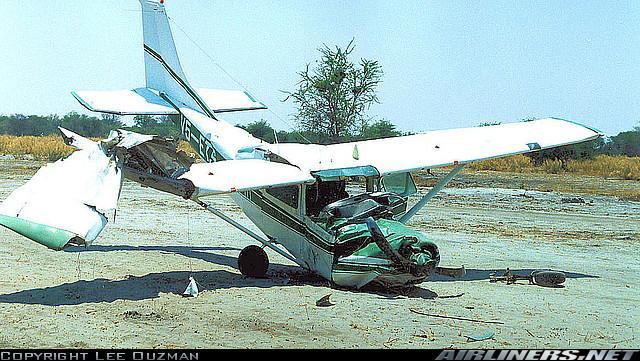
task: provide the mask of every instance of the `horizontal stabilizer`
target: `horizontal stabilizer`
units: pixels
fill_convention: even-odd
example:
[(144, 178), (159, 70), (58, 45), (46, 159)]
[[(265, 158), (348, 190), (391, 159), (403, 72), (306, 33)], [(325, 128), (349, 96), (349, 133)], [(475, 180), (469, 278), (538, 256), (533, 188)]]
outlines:
[(84, 91), (72, 92), (72, 95), (86, 108), (91, 111), (122, 115), (167, 115), (178, 114), (176, 109), (148, 88), (139, 88), (132, 90), (100, 91)]
[(200, 88), (195, 90), (199, 93), (198, 94), (206, 103), (210, 109), (217, 113), (242, 111), (253, 110), (268, 109), (263, 103), (259, 102), (246, 92), (238, 90), (230, 90), (208, 89)]
[(213, 195), (268, 188), (307, 183), (314, 183), (315, 179), (307, 172), (302, 171), (296, 167), (290, 165), (260, 160), (252, 159), (250, 160), (233, 160), (210, 163), (193, 164), (188, 172), (181, 176), (180, 179), (188, 179), (195, 185), (196, 191), (191, 198)]
[[(169, 115), (180, 114), (173, 106), (153, 91), (147, 88), (138, 88), (131, 90), (99, 91), (82, 91), (72, 92), (73, 96), (88, 110), (97, 112), (121, 115)], [(252, 96), (245, 92), (236, 90), (202, 89), (197, 89), (198, 94), (213, 112), (218, 113), (268, 109), (264, 104), (255, 100)]]

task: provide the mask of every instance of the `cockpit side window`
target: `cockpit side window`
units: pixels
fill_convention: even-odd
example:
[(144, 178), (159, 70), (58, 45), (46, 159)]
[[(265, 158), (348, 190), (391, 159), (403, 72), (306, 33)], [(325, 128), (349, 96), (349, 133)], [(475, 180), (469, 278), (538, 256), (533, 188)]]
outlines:
[(384, 189), (388, 192), (392, 192), (402, 196), (409, 196), (414, 194), (417, 192), (417, 188), (410, 173), (408, 172), (406, 173), (402, 173), (387, 175), (382, 178), (382, 182)]
[(270, 195), (274, 197), (285, 204), (295, 209), (298, 209), (299, 197), (299, 186), (287, 186), (283, 187), (279, 187), (269, 188), (265, 191)]
[(306, 187), (305, 199), (306, 207), (306, 215), (317, 216), (325, 206), (339, 200), (350, 197), (346, 190), (346, 180), (328, 181), (324, 181), (318, 180), (315, 184)]

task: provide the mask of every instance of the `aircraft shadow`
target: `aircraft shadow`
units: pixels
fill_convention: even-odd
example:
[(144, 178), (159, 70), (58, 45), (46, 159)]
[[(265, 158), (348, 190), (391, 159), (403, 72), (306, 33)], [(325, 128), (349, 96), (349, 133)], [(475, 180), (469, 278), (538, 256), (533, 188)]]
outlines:
[[(187, 271), (173, 271), (149, 274), (142, 276), (129, 276), (114, 280), (102, 278), (91, 280), (81, 280), (55, 286), (26, 290), (0, 296), (0, 303), (36, 304), (53, 306), (66, 305), (75, 305), (87, 303), (112, 302), (118, 300), (141, 300), (157, 298), (163, 293), (182, 294), (190, 276), (194, 277), (203, 290), (210, 290), (251, 287), (263, 288), (302, 285), (312, 285), (330, 288), (330, 283), (321, 277), (296, 266), (270, 263), (268, 278), (258, 279), (245, 277), (238, 273), (226, 270), (202, 271), (191, 272)], [(95, 245), (85, 249), (79, 247), (69, 248), (66, 252), (89, 252), (136, 251), (169, 252), (237, 269), (237, 258), (212, 251), (240, 251), (240, 248), (226, 247), (154, 246)], [(367, 288), (360, 290), (342, 289), (349, 292), (374, 294), (386, 299), (393, 299), (401, 297), (428, 299), (438, 299), (438, 294), (423, 287), (428, 284), (424, 282), (421, 286), (403, 291), (394, 291), (375, 288)], [(467, 281), (488, 280), (490, 274), (496, 271), (500, 274), (505, 270), (468, 269), (465, 278), (457, 279), (436, 275), (431, 277), (426, 281)], [(572, 272), (565, 272), (567, 278), (598, 278), (598, 276)], [(525, 275), (531, 273), (534, 269), (513, 269), (513, 273)]]
[(90, 280), (82, 280), (50, 287), (31, 289), (8, 294), (0, 295), (0, 303), (34, 304), (51, 306), (74, 305), (89, 303), (112, 302), (118, 300), (141, 300), (158, 298), (161, 293), (171, 293), (178, 294), (183, 292), (190, 276), (194, 277), (203, 289), (218, 289), (229, 288), (241, 282), (248, 286), (257, 287), (269, 287), (273, 285), (265, 280), (249, 280), (240, 275), (224, 270), (202, 271), (197, 272), (177, 271), (158, 273), (153, 273), (138, 277), (134, 276), (128, 276), (123, 279), (113, 280), (101, 278)]
[[(240, 252), (241, 248), (231, 247), (206, 247), (176, 246), (139, 246), (117, 245), (113, 246), (105, 245), (94, 245), (86, 248), (80, 247), (71, 247), (65, 250), (65, 252), (105, 252), (124, 251), (128, 252), (135, 251), (159, 252), (172, 253), (216, 264), (230, 267), (238, 269), (237, 261), (237, 257), (211, 252), (214, 251), (235, 251)], [(272, 273), (287, 271), (302, 270), (297, 266), (286, 265), (270, 262), (269, 267), (269, 272)]]
[[(323, 279), (308, 272), (299, 267), (270, 263), (269, 278), (262, 279), (248, 278), (238, 273), (225, 270), (203, 271), (173, 271), (149, 274), (142, 276), (126, 276), (122, 279), (113, 280), (101, 278), (90, 280), (82, 280), (50, 287), (32, 289), (0, 295), (0, 303), (36, 304), (53, 306), (68, 305), (77, 305), (87, 303), (112, 302), (118, 300), (141, 300), (157, 298), (163, 293), (181, 294), (186, 287), (189, 277), (194, 277), (202, 290), (211, 290), (244, 287), (269, 288), (267, 287), (293, 285), (301, 283), (310, 284), (328, 283)], [(96, 245), (85, 249), (78, 247), (68, 249), (67, 252), (153, 251), (170, 252), (221, 265), (237, 268), (237, 261), (236, 257), (214, 253), (210, 251), (241, 251), (237, 248), (219, 247), (152, 246), (100, 246)]]
[[(236, 257), (213, 253), (210, 251), (241, 251), (241, 249), (232, 247), (202, 247), (180, 246), (106, 246), (97, 245), (87, 248), (74, 247), (64, 250), (70, 252), (98, 252), (121, 251), (153, 251), (170, 252), (205, 261), (238, 269), (237, 261)], [(274, 280), (274, 285), (283, 285), (278, 280), (282, 281), (286, 280), (287, 284), (300, 285), (310, 285), (331, 287), (331, 283), (321, 277), (298, 266), (286, 265), (270, 262), (268, 274), (269, 279)], [(389, 299), (394, 299), (402, 296), (411, 298), (434, 299), (438, 297), (436, 293), (430, 290), (419, 287), (411, 288), (404, 290), (391, 291), (369, 286), (359, 290), (347, 288), (335, 287), (348, 292), (361, 292), (378, 295), (382, 298)], [(251, 278), (242, 277), (241, 282), (237, 287), (249, 286), (246, 281)]]

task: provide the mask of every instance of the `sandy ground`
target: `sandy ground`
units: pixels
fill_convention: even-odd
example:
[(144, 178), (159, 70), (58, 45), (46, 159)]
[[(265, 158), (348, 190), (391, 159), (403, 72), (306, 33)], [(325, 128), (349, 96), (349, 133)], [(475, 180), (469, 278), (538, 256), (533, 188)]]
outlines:
[[(640, 204), (605, 196), (591, 196), (522, 190), (527, 184), (563, 181), (559, 177), (489, 173), (466, 173), (411, 221), (440, 245), (443, 266), (465, 265), (469, 274), (460, 281), (437, 276), (405, 295), (331, 289), (323, 280), (306, 274), (283, 258), (271, 252), (270, 279), (258, 280), (244, 278), (236, 268), (236, 257), (242, 248), (250, 243), (248, 237), (189, 202), (126, 182), (116, 221), (110, 223), (92, 248), (53, 252), (2, 228), (0, 232), (0, 347), (261, 347), (265, 348), (442, 347), (640, 347), (640, 305), (638, 247), (640, 240)], [(489, 283), (489, 273), (507, 268), (525, 274), (534, 269), (555, 269), (567, 272), (566, 288), (556, 289), (523, 284), (510, 285)], [(37, 170), (38, 162), (0, 160), (0, 200)], [(589, 183), (593, 187), (620, 187), (640, 189), (640, 183), (572, 176), (571, 182)], [(251, 225), (227, 196), (213, 201), (245, 225)], [(205, 290), (197, 299), (180, 297), (191, 274)], [(411, 312), (410, 308), (427, 313), (503, 323), (472, 322), (424, 316)], [(315, 301), (330, 292), (334, 307), (316, 308)], [(469, 343), (467, 336), (480, 335), (495, 331), (493, 339)]]

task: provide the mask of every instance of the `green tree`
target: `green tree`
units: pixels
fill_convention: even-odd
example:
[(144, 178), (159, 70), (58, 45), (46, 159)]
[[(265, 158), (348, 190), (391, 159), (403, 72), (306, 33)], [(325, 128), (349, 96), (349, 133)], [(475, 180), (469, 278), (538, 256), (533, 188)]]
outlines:
[(636, 127), (631, 131), (622, 132), (615, 136), (611, 137), (605, 146), (605, 153), (612, 155), (640, 156), (640, 127)]
[(8, 134), (8, 128), (7, 130), (9, 119), (10, 119), (9, 117), (4, 115), (0, 115), (0, 134)]
[(111, 114), (101, 114), (101, 127), (103, 127), (107, 132), (124, 127), (124, 123), (121, 122), (121, 118), (119, 115)]
[(56, 127), (55, 119), (51, 116), (43, 116), (31, 115), (27, 116), (20, 114), (14, 114), (10, 116), (4, 116), (0, 118), (0, 129), (2, 133), (21, 136), (26, 135), (36, 136), (49, 134), (54, 131), (55, 131)]
[(396, 126), (389, 121), (384, 119), (381, 119), (372, 124), (366, 124), (362, 127), (361, 132), (359, 138), (366, 140), (371, 139), (388, 138), (402, 135), (402, 133), (396, 129)]
[(86, 115), (75, 112), (70, 112), (62, 117), (59, 122), (61, 126), (86, 137), (106, 137), (111, 130), (121, 127), (122, 123), (116, 119), (112, 119), (105, 121), (101, 118)]
[(365, 116), (365, 111), (374, 103), (379, 102), (376, 93), (377, 87), (381, 82), (383, 72), (380, 64), (376, 60), (361, 59), (357, 65), (348, 59), (355, 47), (353, 39), (344, 49), (337, 46), (332, 48), (325, 45), (318, 50), (321, 54), (320, 60), (316, 62), (316, 66), (312, 69), (309, 63), (304, 70), (299, 73), (301, 79), (298, 84), (298, 88), (293, 92), (286, 92), (287, 96), (285, 101), (289, 100), (293, 101), (297, 108), (296, 119), (301, 132), (309, 134), (323, 143), (334, 143), (342, 141), (354, 135), (368, 120)]
[[(237, 125), (238, 127), (242, 128), (248, 132), (255, 137), (270, 143), (274, 143), (275, 141), (274, 130), (269, 124), (266, 120), (262, 119), (263, 120), (252, 122), (245, 126)], [(278, 141), (282, 141), (279, 138)]]
[(156, 127), (159, 123), (158, 118), (148, 115), (136, 115), (133, 120), (134, 120), (134, 127), (140, 129), (148, 129)]
[(148, 134), (171, 138), (179, 138), (181, 134), (178, 126), (179, 116), (177, 115), (154, 116), (146, 115), (138, 115), (134, 117), (134, 126), (125, 129), (140, 133)]

